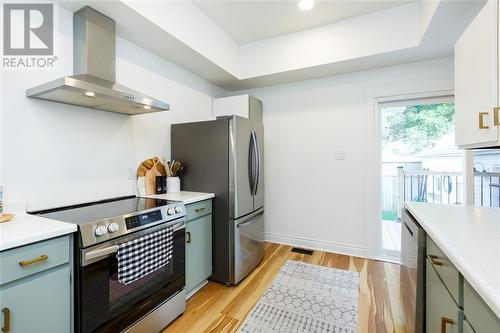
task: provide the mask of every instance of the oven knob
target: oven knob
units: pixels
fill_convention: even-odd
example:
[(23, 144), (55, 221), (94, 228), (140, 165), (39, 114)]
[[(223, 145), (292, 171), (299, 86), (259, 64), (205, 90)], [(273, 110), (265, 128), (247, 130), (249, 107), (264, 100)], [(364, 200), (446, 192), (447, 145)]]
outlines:
[(107, 230), (105, 226), (99, 225), (101, 226), (97, 226), (94, 230), (94, 234), (99, 237), (100, 236), (102, 236), (106, 234), (107, 232)]
[(107, 229), (109, 233), (113, 233), (119, 230), (119, 225), (117, 223), (113, 222), (108, 225)]
[(174, 208), (168, 208), (167, 213), (167, 215), (171, 215), (175, 214), (175, 212)]
[(178, 206), (176, 206), (175, 209), (175, 213), (181, 213), (182, 212), (182, 208)]

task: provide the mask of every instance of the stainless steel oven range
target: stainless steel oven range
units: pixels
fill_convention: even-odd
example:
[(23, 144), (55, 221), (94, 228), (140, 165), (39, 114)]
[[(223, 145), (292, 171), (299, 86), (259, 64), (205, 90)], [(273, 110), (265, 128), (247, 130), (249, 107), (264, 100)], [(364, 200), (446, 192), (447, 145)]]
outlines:
[[(164, 200), (134, 197), (122, 197), (91, 203), (37, 212), (42, 217), (78, 224), (78, 231), (74, 246), (75, 326), (75, 333), (99, 332), (130, 332), (159, 332), (173, 320), (185, 311), (185, 208), (183, 203)], [(118, 268), (117, 249), (119, 245), (141, 238), (169, 227), (173, 227), (172, 259), (165, 265), (146, 275), (128, 284), (122, 284), (118, 278)]]

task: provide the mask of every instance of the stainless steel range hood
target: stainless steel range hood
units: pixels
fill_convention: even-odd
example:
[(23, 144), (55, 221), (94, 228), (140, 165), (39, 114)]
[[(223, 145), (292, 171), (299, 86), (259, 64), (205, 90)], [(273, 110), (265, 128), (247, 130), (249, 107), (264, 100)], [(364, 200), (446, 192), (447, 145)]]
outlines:
[(115, 21), (87, 6), (74, 13), (73, 22), (73, 35), (74, 39), (73, 52), (73, 65), (75, 75), (63, 77), (27, 90), (26, 95), (30, 97), (107, 111), (132, 115), (163, 111), (169, 110), (169, 104), (160, 101), (123, 86), (115, 82)]

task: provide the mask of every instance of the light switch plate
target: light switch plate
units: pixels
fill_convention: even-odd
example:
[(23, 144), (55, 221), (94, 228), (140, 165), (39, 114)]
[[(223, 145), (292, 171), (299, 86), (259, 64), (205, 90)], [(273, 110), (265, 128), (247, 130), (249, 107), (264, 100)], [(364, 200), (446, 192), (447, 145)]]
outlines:
[(335, 160), (345, 160), (346, 158), (346, 156), (345, 151), (335, 151)]

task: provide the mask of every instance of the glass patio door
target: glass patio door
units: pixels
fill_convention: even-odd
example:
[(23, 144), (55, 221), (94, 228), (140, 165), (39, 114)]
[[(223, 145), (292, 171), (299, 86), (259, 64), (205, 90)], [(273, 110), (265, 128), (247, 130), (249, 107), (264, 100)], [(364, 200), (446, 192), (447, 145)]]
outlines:
[(454, 142), (454, 120), (455, 110), (452, 96), (446, 96), (424, 99), (406, 100), (382, 103), (379, 105), (380, 115), (380, 187), (381, 191), (380, 198), (379, 243), (379, 255), (390, 260), (399, 261), (401, 246), (401, 213), (405, 201), (433, 202), (451, 204), (459, 204), (462, 198), (462, 153), (456, 149)]

